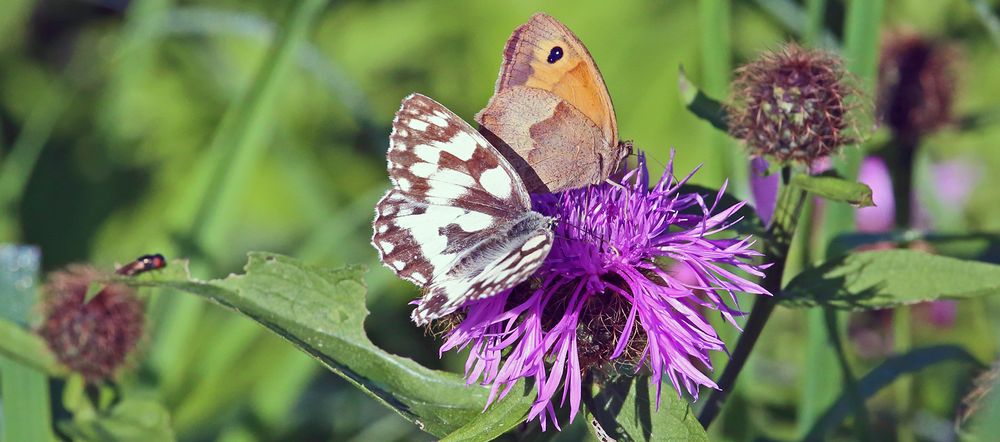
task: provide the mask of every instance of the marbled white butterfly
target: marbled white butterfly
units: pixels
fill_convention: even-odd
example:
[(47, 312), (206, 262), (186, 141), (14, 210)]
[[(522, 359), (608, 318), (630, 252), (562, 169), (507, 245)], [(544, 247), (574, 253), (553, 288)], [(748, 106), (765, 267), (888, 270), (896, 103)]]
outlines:
[(420, 325), (452, 312), (468, 301), (493, 296), (527, 279), (543, 262), (551, 249), (553, 219), (531, 210), (529, 195), (521, 179), (506, 159), (471, 126), (442, 105), (423, 95), (413, 94), (405, 98), (394, 120), (388, 153), (388, 172), (393, 186), (377, 204), (372, 241), (383, 263), (401, 277), (423, 287), (424, 293), (412, 315), (413, 320)]

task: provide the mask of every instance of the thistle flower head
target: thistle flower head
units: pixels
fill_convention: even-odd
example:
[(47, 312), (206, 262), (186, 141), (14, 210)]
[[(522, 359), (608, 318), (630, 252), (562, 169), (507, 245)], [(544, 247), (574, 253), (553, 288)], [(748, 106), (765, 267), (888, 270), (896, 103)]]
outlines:
[[(715, 309), (730, 320), (742, 313), (734, 307), (736, 291), (767, 295), (767, 291), (737, 273), (761, 276), (761, 267), (748, 262), (759, 254), (751, 249), (751, 239), (713, 239), (709, 237), (728, 228), (742, 203), (726, 208), (717, 208), (718, 194), (714, 201), (705, 201), (701, 195), (684, 193), (672, 175), (672, 161), (658, 181), (651, 187), (644, 157), (640, 153), (638, 167), (625, 175), (621, 184), (606, 183), (535, 198), (535, 209), (560, 221), (554, 228), (555, 240), (544, 265), (531, 280), (497, 296), (467, 303), (440, 351), (468, 348), (466, 380), (492, 386), (490, 401), (505, 396), (519, 379), (533, 379), (538, 394), (528, 419), (538, 418), (544, 428), (548, 419), (555, 419), (555, 405), (569, 403), (571, 420), (579, 410), (584, 374), (596, 370), (643, 370), (650, 373), (656, 385), (668, 378), (678, 395), (686, 392), (697, 398), (699, 387), (717, 388), (705, 371), (711, 369), (709, 350), (724, 351), (724, 345), (702, 312)], [(691, 271), (683, 280), (672, 270), (680, 266)]]
[(951, 123), (953, 119), (952, 110), (956, 82), (954, 65), (956, 57), (955, 51), (943, 44), (911, 32), (895, 32), (887, 35), (882, 44), (878, 88), (878, 111), (883, 121), (900, 137), (910, 139), (931, 133)]
[(144, 318), (144, 307), (130, 288), (119, 284), (106, 284), (89, 302), (85, 302), (85, 296), (92, 282), (103, 279), (104, 274), (88, 266), (70, 266), (67, 270), (54, 272), (45, 288), (44, 319), (38, 331), (61, 362), (74, 371), (80, 373), (90, 383), (112, 378), (123, 365), (143, 334)]
[(729, 110), (731, 135), (744, 141), (753, 156), (771, 156), (780, 163), (794, 161), (808, 163), (837, 151), (840, 146), (851, 143), (855, 138), (850, 134), (849, 107), (847, 100), (854, 90), (845, 82), (845, 72), (841, 61), (833, 54), (817, 50), (806, 50), (793, 43), (778, 51), (766, 52), (756, 60), (739, 68), (733, 87), (733, 98)]

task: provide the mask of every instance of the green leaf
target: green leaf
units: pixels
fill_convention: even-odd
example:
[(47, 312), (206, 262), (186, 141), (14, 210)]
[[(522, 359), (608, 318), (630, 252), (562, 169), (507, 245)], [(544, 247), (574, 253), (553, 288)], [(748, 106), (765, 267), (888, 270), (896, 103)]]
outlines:
[(831, 174), (819, 175), (796, 174), (792, 177), (791, 184), (815, 195), (834, 201), (846, 202), (860, 208), (874, 206), (872, 191), (867, 185), (847, 180)]
[(836, 258), (811, 269), (804, 271), (791, 280), (782, 292), (780, 302), (787, 306), (800, 307), (829, 306), (842, 309), (880, 309), (940, 299), (958, 299), (1000, 294), (1000, 266), (986, 263), (962, 260), (911, 250), (883, 250), (856, 253)]
[(86, 414), (84, 418), (75, 417), (74, 421), (65, 421), (60, 423), (61, 429), (77, 441), (110, 442), (167, 442), (175, 440), (174, 434), (170, 426), (170, 416), (166, 409), (156, 401), (136, 399), (126, 399), (116, 405), (106, 414)]
[(663, 386), (659, 409), (656, 408), (656, 384), (651, 384), (648, 376), (640, 377), (623, 377), (600, 386), (594, 385), (595, 395), (587, 400), (587, 418), (594, 435), (600, 439), (607, 436), (617, 440), (648, 441), (709, 441), (708, 436), (685, 399), (678, 397), (672, 387), (668, 385)]
[(39, 336), (9, 321), (0, 320), (0, 354), (34, 369), (55, 377), (68, 375), (68, 370), (60, 363), (54, 353), (52, 353), (45, 341)]
[[(536, 395), (535, 389), (528, 384), (522, 381), (520, 387), (515, 386), (510, 394), (503, 399), (492, 405), (485, 412), (474, 418), (468, 423), (441, 440), (443, 442), (474, 441), (492, 440), (502, 435), (517, 425), (524, 422)], [(519, 394), (519, 390), (524, 390)]]
[(688, 80), (683, 66), (680, 66), (678, 78), (680, 95), (686, 107), (696, 116), (708, 122), (718, 129), (724, 132), (728, 132), (727, 114), (723, 105), (718, 101), (706, 95)]
[(851, 394), (858, 394), (864, 399), (870, 398), (901, 376), (920, 371), (934, 364), (949, 361), (956, 361), (982, 365), (963, 348), (953, 345), (941, 345), (914, 349), (904, 354), (891, 357), (887, 359), (857, 382), (857, 393), (845, 392), (827, 410), (820, 418), (803, 439), (805, 441), (813, 441), (824, 440), (825, 435), (836, 428), (851, 411)]
[(232, 275), (224, 279), (207, 281), (191, 280), (183, 262), (172, 262), (170, 266), (147, 281), (122, 281), (138, 286), (166, 287), (186, 291), (203, 297), (250, 317), (289, 341), (333, 371), (429, 433), (442, 437), (458, 429), (481, 414), (488, 394), (485, 388), (467, 385), (459, 375), (428, 369), (409, 359), (392, 355), (377, 347), (365, 335), (363, 322), (368, 313), (365, 306), (364, 267), (350, 266), (333, 270), (306, 265), (294, 259), (269, 253), (251, 253), (243, 275)]
[(842, 234), (834, 238), (830, 244), (828, 252), (829, 256), (838, 256), (860, 247), (873, 245), (881, 243), (890, 243), (898, 247), (918, 241), (928, 243), (938, 255), (967, 259), (975, 259), (992, 249), (1000, 247), (1000, 234), (988, 232), (947, 233), (929, 232), (914, 229), (912, 230), (897, 230), (879, 233), (854, 232)]
[[(838, 48), (839, 44), (836, 36), (831, 33), (829, 29), (824, 28), (822, 21), (825, 3), (821, 1), (810, 0), (806, 3), (808, 10), (798, 2), (791, 0), (755, 0), (756, 4), (773, 18), (782, 26), (803, 39), (808, 46), (815, 46), (829, 48)], [(821, 14), (816, 14), (817, 10)]]

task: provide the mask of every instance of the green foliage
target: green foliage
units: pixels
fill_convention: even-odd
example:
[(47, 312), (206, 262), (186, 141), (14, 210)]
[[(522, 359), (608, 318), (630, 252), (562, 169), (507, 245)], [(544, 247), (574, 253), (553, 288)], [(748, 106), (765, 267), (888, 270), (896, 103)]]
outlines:
[(10, 321), (0, 320), (0, 355), (52, 376), (61, 376), (67, 373), (66, 368), (61, 365), (44, 340), (37, 335)]
[(705, 120), (714, 127), (724, 132), (728, 131), (727, 115), (722, 103), (708, 96), (698, 88), (688, 79), (684, 69), (681, 67), (678, 74), (678, 84), (681, 98), (687, 109), (699, 118)]
[(661, 384), (660, 401), (657, 405), (658, 386), (650, 382), (650, 377), (623, 377), (599, 386), (595, 385), (592, 398), (587, 399), (587, 417), (591, 430), (599, 440), (603, 440), (605, 434), (616, 440), (647, 441), (709, 441), (708, 437), (686, 400), (678, 396), (669, 384)]
[[(183, 264), (172, 264), (172, 275), (164, 275), (151, 282), (135, 281), (136, 284), (181, 290), (198, 295), (250, 317), (295, 345), (333, 371), (429, 433), (443, 436), (461, 427), (480, 414), (485, 404), (488, 391), (481, 387), (469, 386), (457, 375), (428, 369), (411, 360), (390, 354), (375, 346), (365, 334), (364, 320), (368, 313), (365, 303), (364, 267), (355, 266), (332, 270), (307, 265), (287, 257), (266, 253), (252, 253), (243, 275), (233, 275), (222, 280), (200, 281), (183, 275)], [(514, 398), (506, 406), (519, 404)], [(484, 422), (479, 425), (507, 425)], [(510, 396), (519, 396), (516, 389)]]
[(797, 307), (827, 306), (842, 309), (879, 309), (943, 299), (955, 299), (972, 298), (1000, 294), (1000, 265), (955, 259), (911, 250), (885, 250), (881, 251), (860, 252), (834, 258), (814, 268), (803, 271), (789, 282), (783, 291), (781, 301), (783, 305)]
[[(85, 390), (87, 388), (80, 376), (73, 376), (68, 381), (63, 392), (63, 406), (73, 414), (73, 419), (60, 422), (59, 428), (76, 442), (169, 442), (175, 440), (169, 414), (160, 403), (153, 400), (128, 398), (113, 403), (106, 399), (97, 404), (92, 403)], [(110, 398), (114, 393), (108, 389), (99, 387), (103, 398)]]
[[(961, 347), (950, 345), (937, 346), (913, 349), (906, 353), (901, 355), (890, 357), (873, 369), (857, 382), (857, 393), (864, 400), (868, 399), (900, 377), (906, 375), (923, 370), (935, 364), (951, 361), (969, 363), (982, 366), (977, 360)], [(851, 412), (852, 392), (845, 392), (827, 410), (813, 426), (803, 440), (808, 441), (815, 441), (822, 440), (835, 429), (847, 415)]]
[(792, 178), (791, 185), (796, 186), (812, 194), (829, 200), (848, 203), (856, 207), (861, 208), (874, 206), (872, 191), (866, 184), (846, 180), (834, 175), (814, 175), (798, 174)]
[(535, 397), (535, 392), (530, 384), (523, 382), (515, 386), (510, 394), (503, 399), (492, 405), (480, 415), (473, 418), (466, 424), (449, 434), (441, 440), (445, 442), (473, 441), (490, 440), (497, 438), (516, 426), (524, 422)]
[[(105, 268), (149, 251), (190, 258), (195, 275), (221, 275), (239, 268), (246, 250), (276, 250), (304, 261), (311, 272), (340, 275), (344, 286), (367, 285), (366, 301), (343, 301), (357, 313), (340, 322), (295, 310), (280, 318), (267, 316), (272, 304), (299, 305), (297, 300), (268, 295), (266, 302), (233, 293), (263, 295), (233, 281), (189, 281), (183, 272), (142, 276), (234, 298), (296, 345), (290, 345), (246, 318), (171, 289), (143, 290), (151, 327), (134, 366), (115, 381), (117, 406), (107, 402), (107, 387), (91, 412), (68, 404), (49, 404), (48, 384), (61, 388), (68, 372), (30, 328), (38, 311), (34, 290), (19, 297), (0, 291), (0, 344), (4, 433), (19, 434), (4, 440), (36, 440), (49, 435), (18, 433), (17, 427), (50, 428), (49, 411), (74, 417), (54, 428), (84, 440), (124, 439), (128, 433), (149, 441), (174, 432), (179, 440), (389, 440), (428, 437), (383, 404), (412, 420), (438, 412), (437, 390), (459, 398), (433, 431), (434, 436), (493, 436), (514, 425), (533, 395), (518, 393), (480, 413), (486, 392), (449, 373), (462, 372), (462, 355), (436, 356), (437, 341), (405, 321), (415, 290), (379, 266), (369, 242), (372, 205), (387, 185), (384, 155), (389, 122), (403, 95), (424, 92), (471, 120), (492, 92), (504, 38), (540, 6), (536, 3), (398, 2), (221, 2), (158, 0), (119, 2), (52, 2), (9, 0), (0, 10), (0, 109), (0, 240), (41, 246), (45, 271), (83, 260)], [(914, 304), (908, 325), (915, 346), (957, 342), (982, 360), (996, 355), (998, 299), (977, 294), (995, 291), (993, 266), (924, 255), (890, 260), (877, 251), (848, 256), (858, 246), (928, 244), (939, 255), (997, 263), (1000, 209), (991, 190), (1000, 185), (997, 118), (998, 30), (995, 2), (768, 0), (746, 2), (706, 1), (665, 4), (648, 1), (581, 5), (567, 1), (548, 2), (541, 9), (565, 21), (592, 52), (610, 88), (622, 136), (645, 150), (652, 165), (665, 163), (670, 147), (677, 150), (677, 171), (705, 165), (688, 188), (711, 200), (725, 177), (731, 185), (720, 206), (746, 198), (743, 157), (725, 135), (724, 99), (732, 67), (792, 39), (841, 53), (867, 99), (874, 98), (880, 38), (896, 28), (911, 29), (954, 45), (960, 54), (955, 126), (924, 141), (919, 154), (928, 164), (959, 157), (981, 168), (981, 178), (967, 203), (955, 200), (933, 172), (918, 176), (918, 197), (933, 217), (932, 230), (859, 233), (853, 228), (855, 209), (847, 204), (826, 205), (827, 220), (803, 219), (823, 231), (802, 231), (807, 264), (827, 256), (833, 259), (796, 277), (796, 266), (787, 272), (792, 298), (782, 305), (839, 309), (842, 363), (856, 373), (868, 373), (885, 358), (844, 329), (870, 317), (847, 311), (958, 297), (959, 322), (945, 326), (930, 323), (927, 304)], [(795, 425), (814, 425), (806, 406), (822, 411), (830, 403), (805, 385), (841, 386), (829, 377), (843, 370), (807, 348), (803, 309), (776, 309), (723, 415), (713, 426), (713, 440), (796, 439)], [(934, 364), (919, 372), (901, 367), (914, 387), (908, 414), (897, 416), (899, 395), (875, 394), (867, 402), (874, 429), (949, 421), (969, 374), (960, 364)], [(733, 229), (766, 245), (769, 239), (749, 205)], [(834, 158), (847, 178), (876, 143), (871, 141)], [(830, 353), (830, 337), (821, 328), (810, 330), (809, 347)], [(869, 120), (858, 123), (861, 138), (885, 139), (886, 131)], [(396, 375), (436, 382), (444, 388), (397, 387)], [(330, 312), (327, 302), (349, 296), (308, 294), (313, 310)], [(735, 345), (736, 331), (720, 321), (716, 329), (729, 348)], [(568, 440), (576, 434), (571, 429), (533, 437)], [(368, 274), (355, 267), (326, 271), (347, 262), (373, 266)], [(319, 323), (344, 325), (346, 329), (305, 331)], [(717, 374), (729, 358), (720, 351), (712, 361)], [(821, 430), (837, 437), (842, 416)], [(328, 375), (317, 359), (351, 381)], [(834, 193), (834, 199), (864, 199), (864, 195)], [(688, 67), (686, 73), (673, 83), (677, 65)], [(362, 332), (365, 305), (374, 312)], [(363, 289), (339, 288), (330, 293), (361, 293)], [(868, 323), (865, 334), (884, 332)]]
[(45, 372), (59, 370), (57, 362), (42, 340), (22, 329), (29, 321), (29, 306), (37, 297), (38, 290), (39, 254), (37, 248), (31, 247), (0, 244), (0, 303), (0, 392), (3, 403), (2, 441), (44, 441), (52, 439), (49, 387)]

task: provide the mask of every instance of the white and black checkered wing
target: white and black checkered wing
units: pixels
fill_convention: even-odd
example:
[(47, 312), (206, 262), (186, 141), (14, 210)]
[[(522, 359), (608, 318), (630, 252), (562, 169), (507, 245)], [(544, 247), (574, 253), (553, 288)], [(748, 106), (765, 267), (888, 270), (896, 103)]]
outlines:
[(552, 241), (551, 219), (531, 210), (529, 197), (524, 185), (512, 167), (489, 142), (463, 120), (440, 104), (423, 95), (415, 94), (405, 98), (394, 120), (388, 155), (388, 169), (392, 187), (377, 205), (372, 242), (384, 264), (400, 276), (424, 288), (424, 293), (413, 315), (414, 322), (421, 324), (450, 313), (468, 301), (493, 296), (527, 279), (542, 263), (550, 250)]

